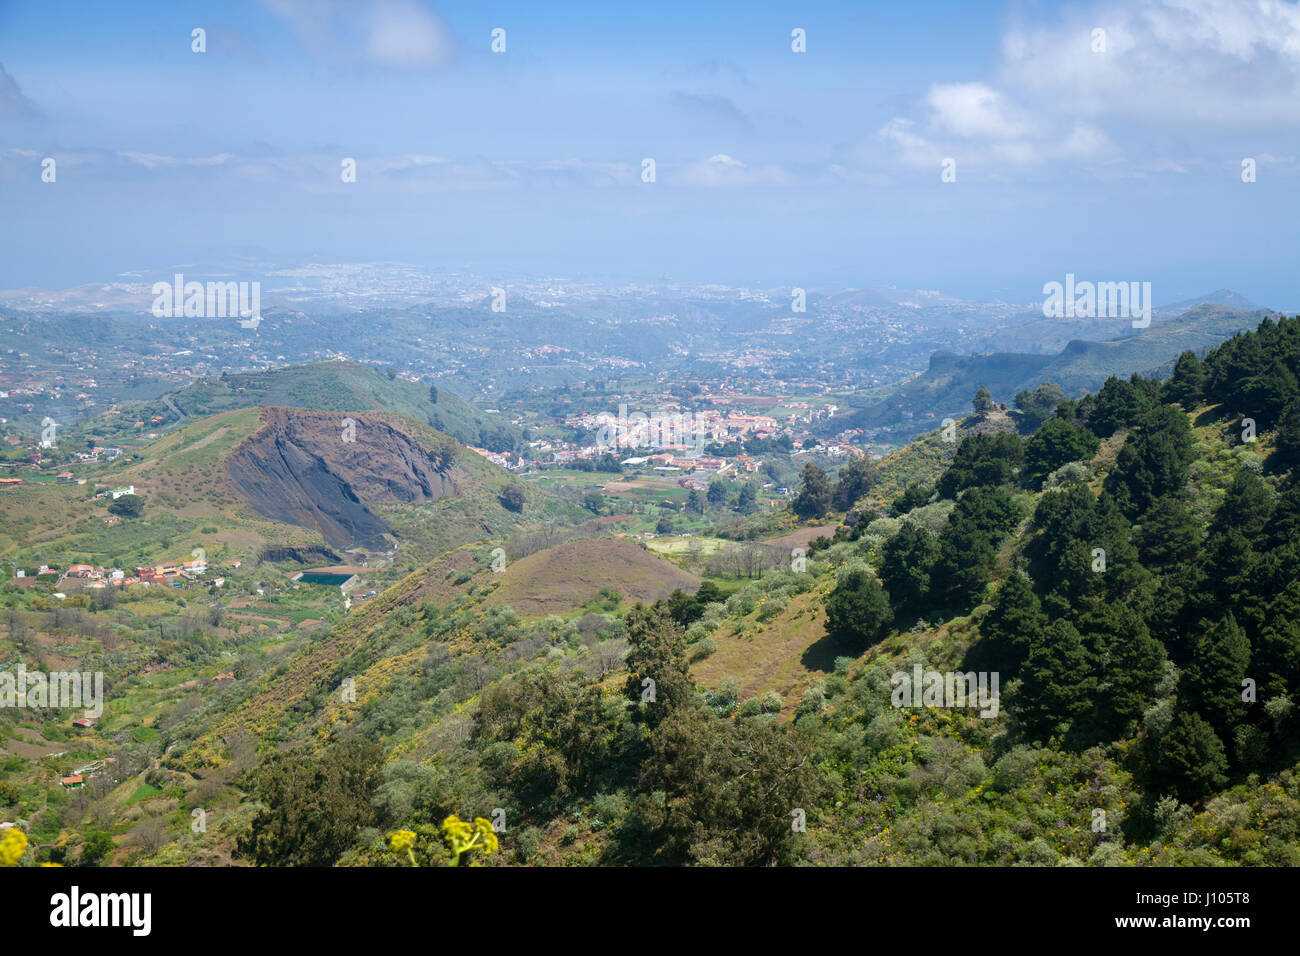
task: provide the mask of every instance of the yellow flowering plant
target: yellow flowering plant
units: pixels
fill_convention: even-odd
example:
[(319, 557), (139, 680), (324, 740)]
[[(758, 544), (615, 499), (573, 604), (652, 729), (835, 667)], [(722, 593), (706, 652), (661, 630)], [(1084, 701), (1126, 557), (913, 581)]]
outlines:
[(412, 866), (418, 866), (413, 851), (413, 847), (416, 835), (412, 830), (397, 830), (389, 837), (389, 848), (395, 855), (405, 852)]
[(10, 828), (0, 839), (0, 867), (6, 867), (15, 866), (23, 856), (28, 846), (28, 840), (25, 834), (15, 828)]
[[(432, 826), (421, 824), (410, 830), (403, 829), (392, 831), (387, 838), (387, 849), (398, 857), (405, 855), (411, 866), (444, 864), (450, 866), (458, 866), (463, 857), (476, 851), (485, 855), (495, 852), (499, 847), (498, 839), (489, 820), (478, 816), (471, 824), (452, 814), (444, 820), (439, 830)], [(438, 846), (438, 833), (451, 853), (450, 860), (445, 855), (446, 851)]]
[(477, 849), (487, 856), (498, 849), (498, 840), (490, 821), (481, 817), (476, 818), (472, 824), (461, 820), (454, 814), (445, 819), (442, 825), (443, 837), (454, 854), (450, 865), (454, 866), (458, 865), (462, 857)]

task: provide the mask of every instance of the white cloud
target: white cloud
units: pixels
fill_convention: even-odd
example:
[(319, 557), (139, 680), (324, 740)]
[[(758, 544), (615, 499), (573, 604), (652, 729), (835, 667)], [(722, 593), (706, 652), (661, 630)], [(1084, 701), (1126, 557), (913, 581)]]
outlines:
[[(1037, 107), (1060, 113), (1157, 123), (1162, 126), (1188, 126), (1198, 130), (1261, 127), (1300, 120), (1300, 3), (1277, 0), (1108, 0), (1088, 8), (1073, 10), (1058, 23), (1013, 26), (1004, 37), (998, 82), (1034, 98)], [(1106, 51), (1094, 53), (1090, 35), (1097, 27), (1106, 31)]]
[(383, 0), (370, 6), (370, 35), (366, 45), (367, 55), (376, 62), (399, 66), (433, 66), (450, 62), (453, 50), (451, 40), (442, 24), (431, 11), (410, 0)]
[[(1003, 33), (998, 62), (988, 77), (976, 81), (934, 84), (912, 110), (891, 119), (876, 134), (892, 145), (897, 162), (914, 166), (934, 165), (948, 155), (970, 164), (999, 163), (1022, 166), (1061, 161), (1111, 165), (1123, 153), (1157, 149), (1157, 138), (1230, 137), (1249, 129), (1271, 138), (1292, 131), (1300, 120), (1300, 3), (1290, 0), (1106, 0), (1086, 6), (1071, 7), (1048, 22), (1013, 21)], [(1174, 171), (1172, 166), (1158, 166), (1158, 154), (1133, 165), (1138, 171)], [(1105, 50), (1095, 50), (1094, 30), (1104, 30)]]
[(905, 117), (893, 117), (876, 134), (893, 146), (897, 160), (908, 167), (936, 167), (946, 158), (955, 158), (960, 166), (1030, 166), (1053, 161), (1103, 161), (1114, 157), (1118, 151), (1105, 132), (1088, 123), (1076, 122), (1072, 126), (1035, 124), (1016, 118), (1017, 109), (1001, 97), (987, 98), (968, 92), (959, 95), (943, 94), (922, 125)]
[(1060, 155), (1064, 157), (1085, 160), (1103, 159), (1114, 154), (1116, 150), (1108, 135), (1103, 131), (1085, 122), (1076, 122), (1065, 141), (1061, 146)]
[(1159, 159), (1142, 165), (1141, 169), (1148, 172), (1171, 172), (1180, 174), (1184, 174), (1188, 172), (1187, 168), (1184, 164), (1174, 160), (1166, 159)]
[(1015, 106), (1000, 92), (982, 83), (933, 84), (926, 98), (926, 103), (931, 111), (931, 123), (937, 129), (960, 137), (975, 138), (1022, 138), (1026, 135), (1028, 124), (1021, 110)]
[(234, 158), (233, 154), (224, 153), (206, 157), (180, 157), (158, 154), (134, 152), (119, 152), (118, 155), (134, 163), (151, 169), (163, 167), (194, 167), (217, 166), (223, 165)]
[(680, 170), (666, 177), (672, 183), (701, 187), (717, 187), (763, 185), (777, 185), (789, 182), (790, 177), (781, 167), (773, 165), (750, 167), (743, 162), (727, 154), (717, 154), (703, 161), (688, 164)]
[(915, 131), (915, 124), (913, 120), (901, 117), (895, 117), (889, 121), (878, 131), (878, 135), (895, 146), (899, 160), (905, 165), (918, 167), (937, 166), (945, 156), (940, 145)]
[(371, 0), (367, 3), (356, 3), (345, 0), (262, 0), (264, 6), (287, 24), (304, 49), (319, 59), (336, 64), (360, 60), (386, 66), (427, 68), (445, 66), (454, 59), (454, 46), (449, 31), (434, 11), (418, 0)]

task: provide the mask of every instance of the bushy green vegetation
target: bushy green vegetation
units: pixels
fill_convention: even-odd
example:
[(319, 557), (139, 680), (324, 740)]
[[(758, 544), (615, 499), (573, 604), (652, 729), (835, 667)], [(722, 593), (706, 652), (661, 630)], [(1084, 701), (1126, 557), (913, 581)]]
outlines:
[[(131, 685), (159, 738), (132, 742), (162, 763), (154, 777), (142, 766), (121, 791), (87, 803), (4, 768), (0, 802), (18, 806), (42, 858), (93, 861), (107, 854), (96, 812), (141, 861), (231, 858), (251, 863), (408, 865), (446, 862), (438, 827), (450, 816), (499, 822), (500, 851), (462, 864), (1300, 865), (1300, 489), (1287, 450), (1300, 370), (1300, 319), (1262, 325), (1203, 356), (1180, 358), (1170, 381), (1110, 379), (1096, 395), (1067, 400), (1048, 389), (1024, 397), (1033, 425), (988, 407), (955, 443), (931, 435), (893, 462), (847, 466), (834, 478), (810, 465), (799, 504), (809, 520), (834, 516), (843, 528), (802, 555), (682, 587), (652, 604), (635, 604), (595, 575), (579, 596), (530, 618), (502, 600), (511, 582), (453, 565), (428, 565), (330, 627), (256, 652), (231, 634), (168, 635), (167, 656), (214, 669), (226, 649), (239, 655), (239, 680), (187, 707), (144, 689), (180, 675), (139, 675)], [(898, 697), (915, 672), (971, 675), (973, 701)], [(13, 648), (51, 630), (24, 592), (7, 636)], [(162, 843), (117, 821), (135, 796), (167, 825)], [(211, 834), (194, 838), (185, 821), (197, 806), (212, 809)], [(393, 853), (392, 833), (412, 833), (409, 858)]]

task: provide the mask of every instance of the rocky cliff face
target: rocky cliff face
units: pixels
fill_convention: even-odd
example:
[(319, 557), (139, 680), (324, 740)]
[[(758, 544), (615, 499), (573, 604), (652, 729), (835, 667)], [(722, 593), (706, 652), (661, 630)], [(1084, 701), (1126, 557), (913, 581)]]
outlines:
[(367, 506), (382, 501), (420, 502), (436, 500), (457, 493), (451, 475), (451, 443), (431, 452), (380, 418), (361, 414), (324, 413), (269, 407), (262, 412), (263, 429), (233, 451), (227, 466), (232, 482), (254, 510), (267, 518), (317, 530), (331, 547), (378, 546), (391, 528)]

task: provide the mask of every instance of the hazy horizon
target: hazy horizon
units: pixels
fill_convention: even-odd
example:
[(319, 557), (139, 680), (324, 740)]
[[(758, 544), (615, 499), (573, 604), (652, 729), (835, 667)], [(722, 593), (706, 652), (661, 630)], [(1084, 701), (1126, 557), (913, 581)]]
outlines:
[[(964, 298), (1030, 301), (1068, 272), (1102, 281), (1150, 281), (1161, 303), (1228, 288), (1276, 309), (1300, 305), (1294, 225), (1300, 176), (1300, 6), (1178, 2), (968, 5), (946, 2), (896, 12), (831, 2), (809, 11), (768, 4), (710, 11), (676, 3), (613, 11), (385, 0), (369, 5), (268, 0), (222, 7), (70, 4), (54, 25), (39, 5), (0, 7), (0, 199), (7, 211), (0, 288), (61, 288), (173, 263), (248, 255), (279, 261), (412, 262), (429, 269), (727, 284), (759, 288), (896, 285), (935, 289)], [(57, 181), (41, 181), (44, 159), (56, 160)], [(356, 160), (356, 182), (342, 182), (343, 160)], [(792, 30), (804, 30), (807, 52), (792, 51)], [(203, 28), (206, 53), (192, 52), (193, 29)], [(495, 28), (505, 29), (505, 52), (491, 52)], [(643, 159), (655, 159), (655, 182), (643, 182)], [(943, 160), (954, 159), (955, 182), (941, 181)], [(1242, 160), (1254, 160), (1255, 182), (1243, 182)]]

